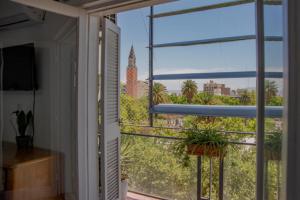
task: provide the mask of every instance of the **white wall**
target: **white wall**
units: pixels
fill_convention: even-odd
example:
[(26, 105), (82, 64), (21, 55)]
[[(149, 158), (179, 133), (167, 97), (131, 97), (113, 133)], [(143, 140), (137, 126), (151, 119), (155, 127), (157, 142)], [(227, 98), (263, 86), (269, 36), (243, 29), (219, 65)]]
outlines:
[[(7, 31), (0, 31), (0, 47), (9, 46), (33, 42), (35, 44), (36, 56), (37, 76), (39, 88), (36, 92), (35, 121), (35, 146), (58, 151), (63, 153), (65, 157), (65, 192), (68, 193), (76, 189), (76, 174), (75, 170), (76, 162), (76, 134), (73, 125), (75, 117), (74, 105), (75, 99), (74, 80), (73, 80), (77, 57), (76, 43), (77, 37), (76, 20), (53, 14), (47, 13), (45, 23), (25, 28)], [(33, 96), (32, 92), (24, 91), (2, 91), (3, 107), (1, 111), (3, 115), (3, 129), (2, 129), (3, 140), (15, 142), (15, 133), (9, 121), (11, 118), (11, 114), (19, 105), (26, 110), (32, 109)], [(19, 7), (14, 7), (11, 3), (7, 4), (2, 0), (0, 1), (0, 13), (8, 15), (8, 10), (14, 12)]]

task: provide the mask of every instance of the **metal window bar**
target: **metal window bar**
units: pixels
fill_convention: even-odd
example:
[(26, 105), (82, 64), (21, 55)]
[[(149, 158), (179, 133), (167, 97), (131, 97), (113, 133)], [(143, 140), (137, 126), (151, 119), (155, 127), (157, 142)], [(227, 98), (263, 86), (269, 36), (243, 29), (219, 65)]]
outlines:
[[(256, 71), (238, 71), (240, 72), (234, 71), (236, 72), (220, 72), (200, 73), (196, 73), (176, 74), (165, 74), (153, 75), (153, 80), (172, 80), (191, 79), (213, 79), (232, 78), (256, 78), (257, 75)], [(283, 73), (281, 72), (266, 72), (265, 75), (266, 78), (281, 78), (283, 77)]]
[(213, 169), (212, 158), (209, 158), (209, 199), (211, 199), (212, 189), (212, 182), (213, 170), (212, 167)]
[[(276, 5), (280, 5), (282, 1), (272, 1), (264, 2), (261, 0), (255, 0), (256, 33), (255, 37), (251, 36), (244, 36), (221, 38), (205, 40), (192, 41), (161, 44), (153, 45), (153, 22), (153, 18), (163, 17), (163, 13), (153, 15), (153, 7), (150, 16), (150, 27), (152, 31), (150, 31), (150, 38), (152, 43), (149, 44), (149, 54), (151, 54), (152, 58), (150, 58), (149, 67), (151, 67), (149, 80), (152, 81), (151, 71), (153, 74), (153, 64), (154, 63), (150, 64), (153, 60), (153, 48), (163, 47), (182, 46), (217, 43), (224, 42), (229, 42), (250, 39), (256, 39), (257, 52), (257, 87), (258, 91), (257, 102), (257, 111), (256, 115), (257, 119), (257, 166), (257, 178), (256, 195), (256, 199), (259, 200), (263, 199), (263, 195), (264, 185), (263, 186), (264, 168), (263, 146), (264, 142), (264, 116), (265, 118), (264, 109), (264, 41), (282, 41), (282, 38), (275, 36), (270, 38), (264, 37), (263, 16), (263, 4)], [(150, 96), (150, 110), (152, 107), (153, 100)], [(179, 11), (176, 13), (171, 14), (169, 11), (169, 16), (173, 15), (184, 14), (182, 13), (178, 13)], [(216, 9), (215, 7), (210, 9)], [(165, 13), (164, 16), (168, 16)], [(151, 85), (149, 89), (153, 86)], [(151, 91), (148, 93), (152, 93)]]
[(256, 83), (257, 91), (257, 111), (256, 115), (257, 123), (256, 127), (257, 133), (256, 140), (257, 146), (256, 144), (257, 149), (256, 160), (256, 171), (257, 169), (256, 178), (256, 200), (264, 200), (264, 129), (265, 107), (265, 102), (264, 75), (265, 71), (264, 52), (265, 51), (264, 44), (265, 40), (264, 35), (264, 0), (256, 0), (255, 7), (256, 34), (256, 54), (257, 80), (256, 78), (257, 84)]
[[(139, 133), (133, 133), (125, 132), (121, 132), (122, 135), (128, 135), (141, 137), (156, 138), (162, 139), (175, 140), (181, 140), (186, 139), (181, 137), (167, 136), (155, 135)], [(254, 146), (257, 144), (255, 143), (244, 142), (236, 141), (230, 141), (227, 143), (235, 145), (245, 145)]]
[[(151, 5), (150, 9), (149, 26), (149, 95), (149, 110), (151, 110), (153, 106), (153, 70), (153, 8)], [(149, 113), (149, 122), (150, 126), (153, 126), (153, 115), (150, 111)]]
[[(219, 105), (221, 106), (209, 105), (199, 105), (177, 104), (159, 104), (154, 106), (153, 106), (150, 112), (158, 114), (169, 114), (192, 115), (204, 116), (223, 117), (233, 117), (252, 118), (256, 117), (260, 111), (256, 106), (227, 106)], [(282, 118), (283, 106), (266, 106), (265, 111), (263, 117), (278, 118)]]
[[(256, 2), (253, 0), (241, 0), (237, 1), (234, 1), (221, 3), (203, 6), (196, 7), (192, 8), (185, 9), (172, 11), (168, 12), (158, 13), (153, 15), (153, 18), (157, 18), (168, 17), (178, 15), (191, 13), (205, 11), (223, 8), (236, 6), (253, 3)], [(268, 5), (281, 5), (283, 1), (279, 0), (268, 0), (270, 1), (265, 1), (265, 4)]]
[[(130, 127), (135, 127), (146, 128), (161, 129), (176, 130), (180, 131), (184, 131), (193, 130), (190, 128), (183, 128), (173, 127), (157, 126), (152, 126), (152, 127), (144, 125), (127, 124), (121, 123), (122, 126), (127, 127), (125, 126)], [(228, 134), (233, 134), (250, 135), (254, 135), (257, 133), (255, 132), (249, 132), (235, 131), (219, 130), (216, 131), (218, 132), (222, 132)]]
[[(243, 35), (241, 36), (237, 36), (225, 37), (208, 39), (198, 40), (189, 41), (175, 42), (171, 43), (155, 44), (152, 45), (153, 48), (173, 47), (186, 46), (203, 45), (219, 43), (235, 42), (239, 41), (250, 40), (255, 40), (257, 36), (253, 35)], [(282, 41), (282, 37), (280, 36), (268, 36), (264, 37), (265, 41), (273, 42), (277, 42)]]
[[(188, 74), (166, 75), (153, 75), (153, 52), (154, 48), (168, 47), (181, 46), (186, 46), (195, 45), (208, 44), (230, 42), (246, 40), (252, 39), (256, 39), (256, 35), (248, 35), (242, 36), (228, 37), (209, 39), (192, 41), (169, 43), (163, 44), (159, 44), (153, 45), (153, 28), (154, 11), (153, 7), (150, 7), (149, 26), (149, 111), (150, 109), (149, 116), (149, 120), (150, 126), (153, 126), (154, 121), (153, 118), (153, 113), (159, 113), (159, 109), (154, 108), (153, 99), (153, 80), (177, 80), (185, 78), (192, 79), (190, 78), (194, 77), (198, 79), (203, 78), (210, 78), (221, 77), (225, 76), (237, 78), (252, 77), (256, 77), (256, 72), (232, 72), (208, 73)], [(282, 37), (276, 36), (268, 36), (264, 37), (265, 41), (282, 41)], [(281, 78), (282, 74), (279, 72), (270, 72), (265, 75), (271, 77), (276, 77)], [(181, 113), (176, 112), (177, 115)]]
[(202, 161), (200, 156), (198, 156), (197, 159), (197, 199), (200, 199), (201, 200), (202, 196), (202, 179), (201, 175), (202, 171)]
[(224, 180), (223, 182), (224, 178), (224, 158), (222, 158), (224, 157), (220, 158), (219, 163), (220, 161), (219, 166), (219, 179), (223, 181), (219, 181), (219, 194), (220, 200), (223, 200), (224, 188)]
[(155, 18), (167, 17), (177, 15), (192, 13), (197, 12), (212, 10), (229, 7), (241, 5), (245, 4), (254, 3), (254, 1), (252, 0), (241, 0), (239, 1), (234, 1), (221, 3), (209, 5), (196, 7), (192, 8), (185, 9), (172, 11), (168, 12), (160, 13), (158, 13), (152, 16)]

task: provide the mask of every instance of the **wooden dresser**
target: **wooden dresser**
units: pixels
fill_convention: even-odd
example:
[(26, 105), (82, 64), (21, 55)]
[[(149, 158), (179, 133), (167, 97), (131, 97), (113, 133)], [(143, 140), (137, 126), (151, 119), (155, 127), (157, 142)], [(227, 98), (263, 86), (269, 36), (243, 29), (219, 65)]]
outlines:
[(5, 142), (3, 145), (3, 160), (4, 182), (5, 191), (4, 196), (4, 200), (26, 200), (61, 199), (60, 197), (63, 192), (63, 169), (63, 160), (59, 153), (43, 149), (37, 148), (22, 150), (18, 150), (15, 144)]

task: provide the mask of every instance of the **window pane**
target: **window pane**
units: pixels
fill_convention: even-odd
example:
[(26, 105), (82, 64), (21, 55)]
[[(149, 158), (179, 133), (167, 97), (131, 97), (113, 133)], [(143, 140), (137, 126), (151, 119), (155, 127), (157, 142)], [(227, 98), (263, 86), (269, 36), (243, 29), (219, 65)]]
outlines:
[[(156, 94), (156, 90), (154, 90), (154, 94), (153, 96), (155, 105), (157, 103), (185, 104), (206, 105), (255, 105), (256, 99), (256, 78), (235, 78), (233, 79), (197, 79), (186, 81), (188, 80), (168, 80), (162, 81), (162, 80), (154, 82), (154, 88), (160, 85), (166, 88), (165, 92), (166, 96), (165, 102), (160, 102), (157, 100), (155, 100), (156, 96), (161, 94)], [(183, 91), (190, 87), (188, 83), (191, 82), (191, 84), (195, 85), (195, 90), (191, 97)], [(190, 102), (188, 98), (192, 98)]]
[(198, 40), (227, 37), (249, 35), (255, 35), (254, 4), (246, 4), (244, 5), (224, 8), (205, 11), (199, 12), (195, 12), (186, 14), (160, 18), (154, 18), (154, 44), (176, 42)]
[(230, 42), (231, 43), (191, 46), (181, 47), (159, 48), (154, 49), (154, 74), (169, 74), (192, 73), (217, 72), (221, 72), (242, 71), (253, 71), (256, 69), (255, 54), (255, 40), (248, 40), (250, 41)]
[[(283, 132), (283, 118), (269, 118), (265, 117), (265, 147), (264, 151), (265, 159), (265, 175), (264, 179), (265, 183), (265, 195), (264, 199), (279, 199), (282, 188), (282, 160), (281, 156)], [(282, 20), (283, 20), (282, 9), (282, 5), (264, 5), (264, 11), (265, 17), (264, 21), (265, 25), (265, 36), (278, 36), (282, 37), (283, 33)], [(276, 71), (283, 72), (283, 41), (265, 41), (265, 72)], [(272, 79), (270, 78), (265, 78), (265, 106), (284, 106), (283, 95), (283, 78)]]
[(121, 152), (123, 156), (121, 162), (124, 167), (124, 173), (127, 173), (129, 178), (129, 190), (169, 199), (176, 199), (181, 200), (192, 199), (196, 199), (196, 188), (197, 182), (196, 177), (196, 159), (192, 157), (190, 167), (185, 167), (181, 164), (179, 159), (175, 156), (173, 150), (175, 142), (171, 140), (123, 135)]
[(204, 6), (215, 4), (223, 3), (227, 2), (231, 2), (233, 0), (200, 0), (202, 1), (196, 0), (179, 0), (181, 1), (177, 1), (170, 3), (164, 4), (156, 6), (155, 7), (155, 13), (159, 13), (166, 12), (174, 11), (183, 9), (187, 9), (195, 7)]

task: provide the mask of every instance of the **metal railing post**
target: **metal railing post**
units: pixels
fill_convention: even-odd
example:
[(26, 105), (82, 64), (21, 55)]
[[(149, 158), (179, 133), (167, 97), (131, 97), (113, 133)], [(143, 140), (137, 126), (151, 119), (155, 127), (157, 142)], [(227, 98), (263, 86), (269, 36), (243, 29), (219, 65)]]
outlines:
[(149, 96), (149, 122), (151, 127), (153, 127), (153, 116), (152, 112), (153, 102), (153, 94), (152, 96), (153, 88), (153, 6), (150, 7), (149, 25)]
[(224, 186), (224, 157), (222, 157), (224, 156), (220, 157), (219, 170), (219, 200), (223, 200), (223, 196), (224, 190), (223, 192)]
[(210, 171), (209, 178), (209, 200), (211, 200), (212, 188), (212, 172), (213, 174), (212, 169), (213, 171), (212, 166), (212, 159), (210, 156), (209, 161), (209, 167), (210, 165), (209, 173)]
[(257, 123), (257, 135), (256, 139), (257, 143), (257, 149), (256, 168), (257, 172), (256, 177), (256, 200), (264, 200), (264, 122), (265, 114), (264, 81), (265, 66), (264, 59), (264, 4), (263, 0), (256, 0), (255, 6), (256, 28), (256, 47), (257, 65), (256, 63), (257, 71), (257, 111), (256, 115)]
[(202, 177), (201, 173), (202, 165), (202, 161), (201, 156), (198, 156), (197, 159), (197, 200), (201, 200), (202, 198), (202, 183), (201, 181)]

